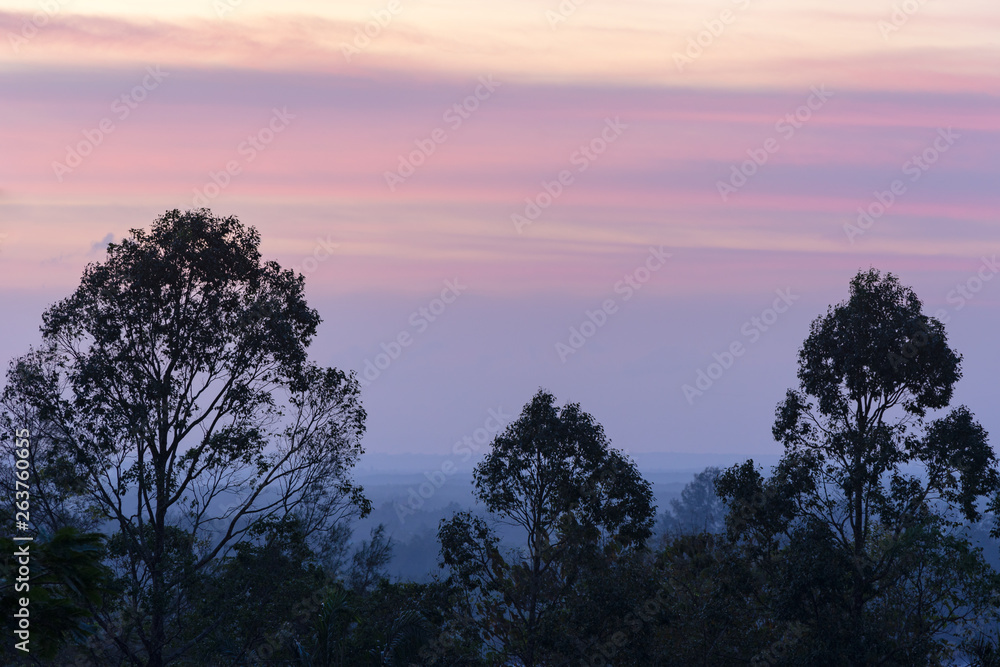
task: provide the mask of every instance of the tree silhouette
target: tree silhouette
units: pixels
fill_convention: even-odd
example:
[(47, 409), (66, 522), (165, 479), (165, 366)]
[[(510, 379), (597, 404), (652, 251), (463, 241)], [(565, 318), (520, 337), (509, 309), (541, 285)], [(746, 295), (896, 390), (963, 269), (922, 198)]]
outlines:
[(600, 425), (576, 403), (557, 408), (552, 395), (541, 389), (513, 423), (494, 439), (491, 450), (474, 471), (475, 495), (495, 518), (522, 530), (526, 546), (504, 555), (496, 535), (483, 519), (464, 512), (440, 525), (443, 563), (477, 596), (467, 614), (480, 620), (485, 635), (495, 641), (508, 659), (527, 666), (541, 664), (547, 646), (551, 646), (573, 587), (588, 571), (624, 550), (641, 548), (650, 535), (654, 515), (651, 487), (638, 473), (633, 463), (611, 447)]
[(682, 490), (680, 498), (671, 499), (669, 509), (662, 515), (660, 523), (660, 532), (668, 537), (706, 533), (719, 533), (724, 529), (725, 507), (722, 501), (715, 492), (715, 483), (722, 470), (716, 467), (708, 467), (696, 475)]
[(717, 483), (731, 510), (727, 522), (733, 535), (749, 547), (748, 556), (766, 568), (778, 591), (772, 601), (780, 616), (810, 621), (815, 652), (809, 659), (838, 655), (850, 664), (914, 664), (947, 654), (946, 630), (954, 631), (985, 608), (992, 573), (959, 530), (962, 522), (980, 519), (981, 500), (1000, 489), (997, 462), (983, 430), (964, 405), (927, 423), (927, 411), (947, 407), (960, 374), (960, 357), (949, 347), (942, 323), (921, 313), (921, 301), (893, 275), (871, 270), (859, 273), (851, 282), (850, 298), (813, 322), (799, 355), (799, 389), (790, 391), (777, 410), (773, 433), (787, 451), (773, 478), (765, 480), (750, 463), (728, 470)]
[[(78, 290), (43, 313), (42, 346), (12, 363), (2, 403), (9, 410), (27, 408), (38, 427), (33, 439), (55, 468), (78, 481), (72, 491), (114, 525), (118, 572), (129, 599), (122, 601), (127, 627), (114, 634), (120, 651), (129, 661), (158, 667), (179, 657), (213, 629), (216, 618), (191, 637), (183, 628), (191, 581), (212, 571), (261, 522), (294, 518), (306, 537), (329, 528), (345, 515), (368, 507), (348, 472), (358, 457), (365, 419), (356, 378), (339, 370), (310, 365), (305, 351), (321, 319), (303, 300), (303, 277), (259, 257), (260, 234), (231, 217), (217, 217), (203, 209), (189, 212), (169, 211), (155, 221), (149, 233), (136, 229), (121, 243), (108, 245), (106, 261), (87, 265)], [(111, 632), (112, 618), (100, 622)]]

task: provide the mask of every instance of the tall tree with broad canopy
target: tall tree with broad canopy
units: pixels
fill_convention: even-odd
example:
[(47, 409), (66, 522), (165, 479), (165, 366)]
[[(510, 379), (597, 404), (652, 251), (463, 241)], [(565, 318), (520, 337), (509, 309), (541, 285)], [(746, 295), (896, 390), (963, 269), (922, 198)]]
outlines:
[[(440, 524), (442, 562), (471, 594), (464, 612), (475, 621), (503, 664), (544, 665), (550, 657), (566, 656), (567, 648), (558, 645), (569, 635), (567, 607), (577, 585), (626, 551), (641, 549), (650, 535), (655, 515), (651, 488), (628, 458), (612, 448), (601, 426), (576, 403), (556, 408), (552, 394), (540, 389), (518, 418), (494, 439), (491, 450), (474, 471), (475, 495), (497, 521), (516, 528), (525, 541), (523, 548), (505, 550), (493, 528), (483, 519), (465, 511)], [(579, 647), (582, 656), (589, 656), (588, 647)]]
[[(304, 277), (260, 257), (260, 234), (232, 217), (218, 217), (204, 209), (186, 212), (168, 211), (154, 222), (149, 232), (135, 228), (128, 239), (108, 245), (106, 260), (87, 265), (78, 290), (43, 313), (42, 344), (11, 364), (2, 400), (9, 418), (31, 421), (40, 491), (55, 494), (61, 486), (49, 480), (74, 479), (70, 490), (113, 527), (117, 572), (125, 597), (115, 618), (97, 616), (127, 662), (158, 667), (178, 659), (214, 627), (212, 622), (192, 637), (184, 617), (198, 580), (214, 571), (261, 522), (295, 520), (305, 536), (318, 535), (352, 513), (369, 511), (368, 503), (348, 474), (360, 454), (366, 416), (355, 375), (309, 363), (306, 350), (321, 319), (303, 298)], [(60, 498), (42, 499), (53, 521), (71, 504)]]
[(956, 632), (988, 605), (994, 575), (960, 530), (963, 523), (979, 521), (983, 502), (1000, 488), (997, 462), (983, 429), (964, 405), (928, 422), (927, 411), (947, 408), (960, 375), (961, 358), (950, 347), (941, 321), (923, 314), (921, 300), (892, 274), (871, 270), (859, 272), (850, 283), (850, 298), (814, 321), (799, 355), (799, 389), (789, 391), (777, 409), (773, 435), (787, 450), (773, 477), (765, 480), (750, 462), (728, 470), (716, 484), (731, 509), (727, 521), (731, 535), (743, 542), (776, 584), (772, 601), (785, 621), (803, 619), (812, 639), (797, 642), (804, 660), (826, 660), (826, 664), (915, 664), (945, 657), (950, 649), (945, 632)]

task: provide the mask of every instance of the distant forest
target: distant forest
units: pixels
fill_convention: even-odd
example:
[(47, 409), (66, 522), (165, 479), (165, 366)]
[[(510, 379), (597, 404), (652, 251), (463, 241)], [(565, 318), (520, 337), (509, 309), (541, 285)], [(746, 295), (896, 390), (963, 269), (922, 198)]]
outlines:
[(8, 627), (0, 654), (2, 664), (87, 665), (477, 666), (824, 665), (1000, 665), (1000, 574), (997, 569), (1000, 470), (986, 433), (968, 407), (951, 405), (963, 362), (939, 320), (923, 313), (920, 298), (892, 274), (863, 269), (849, 283), (849, 298), (816, 317), (798, 353), (798, 384), (777, 402), (772, 434), (785, 453), (769, 470), (750, 460), (726, 469), (706, 468), (657, 514), (651, 485), (585, 409), (540, 389), (490, 442), (471, 477), (476, 508), (457, 509), (438, 524), (433, 549), (440, 567), (432, 578), (412, 582), (386, 576), (394, 546), (381, 527), (360, 543), (350, 541), (352, 526), (374, 508), (353, 475), (368, 420), (357, 374), (314, 364), (306, 352), (321, 320), (304, 298), (304, 277), (261, 257), (256, 229), (201, 209), (169, 212), (107, 248), (106, 259), (87, 265), (77, 290), (44, 311), (39, 342), (9, 364), (2, 394), (2, 523), (0, 589)]

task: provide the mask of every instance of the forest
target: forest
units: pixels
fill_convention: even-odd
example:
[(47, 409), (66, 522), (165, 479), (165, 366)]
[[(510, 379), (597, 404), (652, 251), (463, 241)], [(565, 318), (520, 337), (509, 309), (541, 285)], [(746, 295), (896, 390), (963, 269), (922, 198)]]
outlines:
[(304, 299), (305, 277), (262, 258), (257, 230), (204, 209), (168, 212), (107, 248), (106, 257), (87, 265), (76, 291), (45, 310), (38, 342), (8, 365), (2, 396), (1, 521), (13, 529), (2, 536), (1, 603), (11, 628), (0, 650), (2, 664), (85, 665), (479, 666), (734, 665), (1000, 665), (1000, 574), (997, 570), (1000, 469), (987, 435), (970, 407), (952, 404), (964, 359), (950, 344), (944, 326), (895, 275), (867, 267), (850, 281), (848, 298), (816, 316), (797, 354), (799, 383), (777, 398), (772, 432), (785, 454), (768, 469), (752, 460), (699, 473), (667, 507), (656, 508), (650, 484), (585, 407), (539, 389), (484, 449), (472, 477), (475, 506), (457, 511), (437, 526), (438, 573), (428, 582), (387, 577), (394, 546), (379, 529), (359, 543), (351, 541), (351, 525), (374, 509), (353, 475), (368, 422), (362, 382), (354, 372), (316, 365), (306, 350), (322, 318)]

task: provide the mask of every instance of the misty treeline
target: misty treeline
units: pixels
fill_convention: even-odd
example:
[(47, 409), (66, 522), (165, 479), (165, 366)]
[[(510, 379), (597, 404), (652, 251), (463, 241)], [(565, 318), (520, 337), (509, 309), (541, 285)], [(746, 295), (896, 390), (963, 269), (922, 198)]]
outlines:
[[(15, 648), (16, 635), (6, 632), (2, 662), (71, 665), (901, 665), (1000, 664), (995, 527), (1000, 476), (987, 435), (967, 407), (950, 405), (962, 365), (939, 320), (923, 314), (919, 298), (892, 275), (863, 270), (851, 281), (849, 298), (815, 320), (798, 354), (798, 383), (777, 406), (772, 434), (785, 448), (779, 464), (767, 471), (749, 461), (727, 469), (705, 469), (658, 516), (650, 485), (589, 413), (540, 389), (492, 443), (472, 475), (478, 510), (456, 512), (437, 527), (440, 572), (428, 582), (391, 581), (385, 574), (393, 549), (382, 528), (358, 545), (350, 544), (351, 524), (372, 509), (352, 477), (367, 419), (356, 375), (314, 364), (305, 351), (321, 320), (303, 297), (304, 277), (261, 259), (257, 230), (203, 210), (167, 213), (108, 249), (106, 260), (87, 265), (77, 291), (44, 311), (40, 342), (10, 364), (3, 393), (2, 525), (14, 527), (15, 497), (28, 499), (33, 530), (29, 576), (19, 583), (13, 528), (3, 540), (2, 601), (8, 624), (24, 598), (29, 598), (30, 654)], [(27, 450), (29, 495), (16, 496), (16, 449)]]

